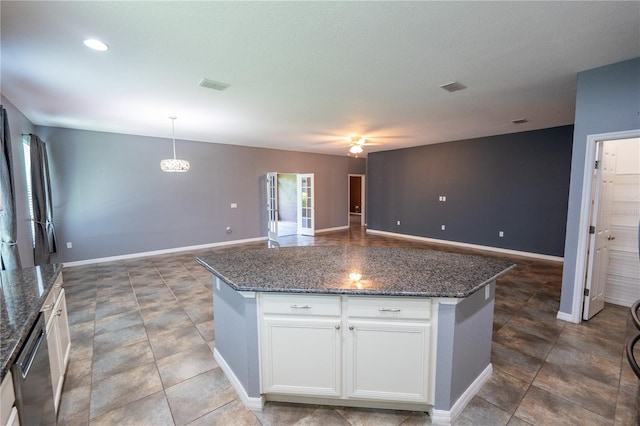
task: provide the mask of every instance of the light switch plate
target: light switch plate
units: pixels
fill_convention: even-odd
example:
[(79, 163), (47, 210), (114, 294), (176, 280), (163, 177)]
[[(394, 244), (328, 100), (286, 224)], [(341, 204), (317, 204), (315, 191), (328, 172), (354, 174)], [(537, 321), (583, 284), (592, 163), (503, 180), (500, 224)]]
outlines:
[(488, 286), (485, 286), (485, 300), (488, 300), (490, 297), (490, 285), (486, 285)]

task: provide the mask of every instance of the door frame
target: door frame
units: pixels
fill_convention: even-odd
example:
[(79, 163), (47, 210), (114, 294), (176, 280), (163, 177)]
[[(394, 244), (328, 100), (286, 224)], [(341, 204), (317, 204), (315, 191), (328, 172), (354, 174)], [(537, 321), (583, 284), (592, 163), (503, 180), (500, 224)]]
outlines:
[(348, 189), (347, 194), (348, 198), (347, 203), (348, 209), (347, 216), (348, 214), (348, 219), (347, 223), (350, 224), (350, 214), (351, 186), (351, 177), (361, 177), (361, 208), (360, 212), (361, 216), (361, 226), (366, 226), (366, 195), (365, 190), (366, 186), (365, 182), (366, 176), (365, 174), (348, 174)]
[(584, 168), (582, 187), (582, 195), (580, 209), (576, 265), (574, 277), (573, 298), (572, 303), (571, 322), (578, 323), (582, 322), (582, 312), (586, 277), (588, 242), (589, 244), (590, 206), (593, 195), (593, 169), (592, 165), (595, 164), (597, 143), (611, 140), (635, 138), (640, 137), (640, 129), (634, 129), (632, 130), (588, 135), (586, 144)]

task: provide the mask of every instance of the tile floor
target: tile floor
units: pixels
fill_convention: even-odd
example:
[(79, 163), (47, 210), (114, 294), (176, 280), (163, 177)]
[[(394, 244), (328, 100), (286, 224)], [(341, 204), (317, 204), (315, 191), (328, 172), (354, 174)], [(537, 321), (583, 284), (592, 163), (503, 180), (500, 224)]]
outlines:
[[(71, 354), (58, 417), (60, 425), (393, 425), (430, 425), (428, 414), (410, 412), (267, 403), (263, 412), (253, 413), (243, 407), (212, 355), (215, 337), (211, 298), (211, 276), (193, 260), (199, 254), (215, 249), (66, 268), (63, 272), (72, 341)], [(512, 258), (519, 266), (497, 282), (492, 354), (493, 375), (457, 419), (456, 425), (638, 425), (639, 382), (628, 365), (624, 352), (624, 340), (635, 333), (626, 308), (610, 305), (593, 319), (579, 325), (556, 320), (560, 296), (561, 264), (522, 258)], [(280, 245), (342, 244), (426, 247), (451, 252), (473, 252), (456, 248), (383, 237), (367, 234), (356, 226), (349, 230), (324, 234), (314, 237), (289, 237), (281, 239)], [(227, 250), (258, 245), (254, 244), (216, 249)]]

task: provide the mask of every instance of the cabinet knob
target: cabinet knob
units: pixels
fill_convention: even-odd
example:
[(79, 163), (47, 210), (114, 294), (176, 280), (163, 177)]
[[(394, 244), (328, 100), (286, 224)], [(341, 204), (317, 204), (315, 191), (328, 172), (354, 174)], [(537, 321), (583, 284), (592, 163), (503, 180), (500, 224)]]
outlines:
[(349, 330), (354, 330), (354, 326), (350, 325), (352, 326), (349, 326)]
[(335, 329), (338, 330), (341, 328), (340, 324), (336, 324), (338, 325), (335, 325)]
[(57, 315), (60, 316), (61, 316), (62, 310), (62, 308), (61, 308), (57, 310)]

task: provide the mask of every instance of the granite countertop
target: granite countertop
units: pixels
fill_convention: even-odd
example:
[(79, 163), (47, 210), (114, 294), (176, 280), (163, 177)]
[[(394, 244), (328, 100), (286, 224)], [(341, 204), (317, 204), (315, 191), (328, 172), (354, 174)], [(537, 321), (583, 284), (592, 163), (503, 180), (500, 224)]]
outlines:
[[(244, 249), (221, 251), (197, 258), (198, 262), (234, 289), (240, 291), (377, 295), (465, 298), (516, 266), (508, 261), (485, 257), (411, 248), (338, 246), (307, 246), (303, 247)], [(350, 279), (352, 273), (361, 274), (360, 280)]]
[(35, 322), (40, 311), (55, 281), (62, 270), (62, 264), (54, 264), (4, 271), (0, 271), (0, 289), (1, 293), (0, 304), (0, 380), (2, 380), (17, 357), (22, 346)]

